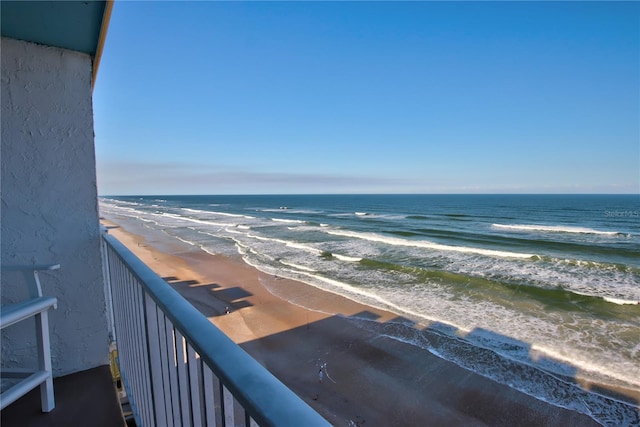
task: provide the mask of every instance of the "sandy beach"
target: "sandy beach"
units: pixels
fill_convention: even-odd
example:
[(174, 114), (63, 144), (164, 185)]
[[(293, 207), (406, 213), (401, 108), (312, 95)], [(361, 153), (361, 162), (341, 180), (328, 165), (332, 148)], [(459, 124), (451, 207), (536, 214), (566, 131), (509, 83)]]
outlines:
[[(446, 425), (539, 426), (599, 426), (591, 417), (551, 405), (453, 364), (417, 347), (382, 336), (372, 328), (360, 329), (350, 318), (359, 317), (382, 326), (405, 321), (393, 313), (366, 306), (306, 284), (262, 273), (242, 261), (207, 253), (194, 246), (152, 238), (137, 229), (127, 230), (105, 220), (111, 234), (119, 239), (223, 331), (335, 426), (422, 426)], [(323, 365), (321, 382), (319, 373)]]

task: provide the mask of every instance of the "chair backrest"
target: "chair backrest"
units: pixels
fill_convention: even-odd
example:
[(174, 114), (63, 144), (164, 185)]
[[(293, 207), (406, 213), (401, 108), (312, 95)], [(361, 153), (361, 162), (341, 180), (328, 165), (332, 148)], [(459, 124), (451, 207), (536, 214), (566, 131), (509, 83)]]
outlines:
[(60, 268), (60, 264), (49, 264), (45, 265), (17, 266), (4, 265), (0, 268), (3, 272), (8, 271), (16, 271), (23, 277), (24, 281), (27, 285), (30, 298), (35, 298), (43, 296), (42, 288), (39, 275), (39, 272), (46, 271), (56, 270)]

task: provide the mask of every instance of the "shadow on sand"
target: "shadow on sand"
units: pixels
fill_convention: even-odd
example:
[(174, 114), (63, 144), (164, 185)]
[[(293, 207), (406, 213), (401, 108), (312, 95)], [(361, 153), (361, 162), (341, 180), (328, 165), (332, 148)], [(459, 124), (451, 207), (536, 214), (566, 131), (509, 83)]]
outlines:
[[(335, 425), (355, 426), (380, 425), (530, 425), (594, 426), (599, 425), (640, 425), (640, 392), (587, 383), (578, 379), (576, 366), (546, 357), (537, 357), (529, 344), (479, 327), (465, 334), (451, 325), (435, 322), (425, 327), (400, 316), (384, 321), (371, 310), (348, 316), (336, 315), (242, 344), (243, 348), (319, 412)], [(254, 306), (248, 299), (254, 295), (239, 287), (224, 288), (216, 283), (205, 283), (168, 276), (162, 278), (208, 318)], [(318, 382), (320, 370), (324, 381)]]
[[(215, 283), (203, 284), (196, 280), (183, 280), (174, 276), (167, 276), (162, 278), (182, 295), (203, 314), (207, 317), (212, 317), (221, 315), (244, 308), (253, 306), (247, 299), (253, 295), (240, 287), (224, 288)], [(189, 292), (184, 291), (189, 288)]]
[[(530, 344), (483, 329), (477, 329), (465, 334), (449, 325), (437, 323), (425, 327), (400, 316), (381, 323), (376, 313), (364, 311), (351, 316), (333, 316), (241, 345), (294, 391), (335, 425), (361, 426), (372, 425), (531, 425), (595, 426), (600, 425), (635, 425), (640, 422), (638, 394), (623, 390), (592, 386), (589, 391), (576, 377), (577, 369), (569, 364), (543, 357), (533, 359)], [(531, 396), (541, 397), (550, 404)], [(319, 370), (324, 378), (319, 381)], [(291, 375), (292, 371), (303, 375)]]

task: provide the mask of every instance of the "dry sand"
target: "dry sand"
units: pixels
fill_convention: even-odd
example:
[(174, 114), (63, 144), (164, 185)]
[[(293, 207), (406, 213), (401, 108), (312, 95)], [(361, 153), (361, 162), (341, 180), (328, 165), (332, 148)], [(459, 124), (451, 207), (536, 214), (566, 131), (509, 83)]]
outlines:
[[(588, 426), (599, 425), (587, 416), (553, 406), (455, 365), (417, 347), (390, 339), (357, 327), (347, 317), (358, 315), (381, 323), (397, 320), (398, 315), (366, 306), (306, 284), (265, 274), (241, 261), (206, 253), (198, 248), (164, 242), (156, 248), (139, 235), (128, 232), (121, 228), (111, 228), (110, 233), (119, 239), (214, 323), (284, 383), (335, 426), (407, 426), (474, 425)], [(319, 366), (326, 363), (323, 381), (319, 381)], [(305, 308), (287, 301), (303, 301)], [(276, 289), (281, 298), (274, 295), (267, 288)]]

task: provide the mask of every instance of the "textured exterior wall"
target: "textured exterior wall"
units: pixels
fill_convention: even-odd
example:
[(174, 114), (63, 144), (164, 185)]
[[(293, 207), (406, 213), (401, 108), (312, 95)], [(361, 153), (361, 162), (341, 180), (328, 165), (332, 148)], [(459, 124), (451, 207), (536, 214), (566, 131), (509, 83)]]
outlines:
[[(42, 274), (43, 294), (58, 297), (58, 309), (49, 313), (54, 374), (58, 376), (108, 363), (108, 336), (101, 264), (95, 165), (91, 82), (92, 62), (90, 56), (72, 51), (3, 38), (1, 44), (1, 175), (0, 192), (1, 260), (3, 265), (59, 263), (62, 269)], [(35, 338), (33, 321), (6, 328), (2, 334), (2, 366), (14, 366), (26, 363), (35, 367)], [(2, 273), (1, 298), (3, 305), (26, 298), (26, 288), (17, 275), (5, 269)]]

